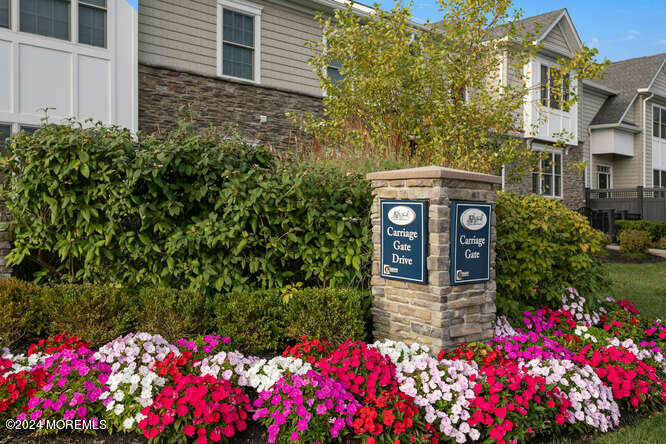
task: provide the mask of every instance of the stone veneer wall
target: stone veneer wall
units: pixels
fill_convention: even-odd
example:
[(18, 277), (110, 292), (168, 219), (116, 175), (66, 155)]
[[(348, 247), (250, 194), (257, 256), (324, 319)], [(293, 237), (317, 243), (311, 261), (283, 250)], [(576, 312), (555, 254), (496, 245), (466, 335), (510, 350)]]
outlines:
[[(584, 174), (578, 168), (572, 165), (582, 162), (584, 160), (583, 155), (584, 144), (582, 143), (576, 147), (569, 147), (567, 155), (563, 153), (563, 175), (562, 179), (563, 185), (563, 196), (562, 201), (564, 205), (573, 210), (577, 210), (585, 206), (585, 185)], [(523, 194), (527, 194), (532, 193), (532, 175), (529, 173), (519, 180), (505, 184), (505, 191), (516, 192)]]
[[(494, 302), (496, 293), (495, 272), (495, 250), (496, 236), (494, 211), (491, 220), (491, 282), (456, 286), (451, 286), (449, 273), (450, 255), (450, 200), (494, 202), (496, 198), (495, 190), (501, 182), (501, 177), (435, 167), (373, 173), (368, 176), (372, 183), (374, 199), (371, 213), (374, 249), (372, 271), (372, 280), (374, 335), (377, 339), (387, 338), (411, 343), (416, 342), (436, 348), (449, 348), (462, 342), (485, 341), (492, 338), (496, 310)], [(420, 199), (429, 201), (429, 245), (427, 263), (429, 277), (427, 285), (385, 279), (380, 277), (380, 248), (381, 234), (380, 199)]]
[[(224, 130), (230, 127), (237, 127), (245, 138), (260, 141), (279, 149), (294, 148), (303, 135), (285, 114), (290, 111), (300, 116), (307, 112), (320, 115), (323, 111), (322, 98), (214, 78), (163, 68), (153, 67), (141, 64), (139, 68), (139, 130), (147, 132), (175, 129), (182, 114), (181, 107), (189, 104), (196, 115), (195, 127), (199, 129), (207, 128), (210, 124)], [(259, 116), (267, 116), (267, 123), (261, 123)]]

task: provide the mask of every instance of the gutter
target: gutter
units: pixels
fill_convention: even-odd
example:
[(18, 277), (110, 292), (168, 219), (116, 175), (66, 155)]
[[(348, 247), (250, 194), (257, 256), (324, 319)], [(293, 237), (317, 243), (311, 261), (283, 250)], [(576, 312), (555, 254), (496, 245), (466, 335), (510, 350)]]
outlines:
[(617, 129), (624, 130), (636, 134), (643, 132), (643, 129), (637, 126), (626, 123), (611, 123), (607, 124), (601, 124), (589, 125), (589, 130), (613, 129)]
[[(647, 167), (647, 131), (644, 131), (643, 136), (643, 187), (647, 187), (647, 179), (646, 175)], [(646, 128), (646, 122), (647, 112), (646, 114), (647, 106), (647, 102), (653, 98), (655, 94), (649, 92), (649, 89), (641, 88), (636, 91), (640, 94), (645, 94), (650, 93), (648, 97), (644, 98), (643, 103), (643, 128)]]
[(584, 78), (583, 83), (584, 87), (588, 87), (589, 88), (608, 95), (615, 95), (619, 94), (619, 91), (597, 82), (592, 81)]

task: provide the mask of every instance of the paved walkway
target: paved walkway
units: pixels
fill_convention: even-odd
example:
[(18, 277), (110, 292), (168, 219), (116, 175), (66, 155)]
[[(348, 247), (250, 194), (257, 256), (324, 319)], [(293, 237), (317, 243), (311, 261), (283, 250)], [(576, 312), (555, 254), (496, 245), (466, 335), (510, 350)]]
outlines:
[[(664, 258), (666, 258), (666, 250), (662, 249), (650, 249), (649, 248), (648, 253), (652, 255)], [(620, 246), (616, 244), (611, 244), (606, 247), (606, 248), (610, 250), (616, 251), (620, 251)]]

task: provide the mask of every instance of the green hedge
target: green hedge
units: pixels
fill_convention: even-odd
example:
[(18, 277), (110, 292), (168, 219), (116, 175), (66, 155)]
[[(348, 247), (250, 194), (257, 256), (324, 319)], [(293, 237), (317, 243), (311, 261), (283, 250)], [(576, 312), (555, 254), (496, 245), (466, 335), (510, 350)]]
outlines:
[(343, 173), (335, 169), (277, 160), (269, 150), (214, 133), (194, 133), (186, 124), (159, 139), (151, 135), (135, 140), (129, 131), (99, 125), (85, 130), (73, 123), (69, 125), (47, 125), (32, 135), (21, 133), (10, 141), (3, 194), (11, 215), (10, 228), (15, 243), (8, 259), (11, 265), (28, 260), (39, 265), (38, 282), (104, 282), (188, 289), (208, 293), (279, 287), (300, 282), (308, 286), (367, 286), (369, 280), (371, 239), (369, 213), (372, 200), (370, 185), (358, 175)]
[(616, 230), (618, 237), (620, 233), (626, 230), (631, 230), (644, 231), (648, 232), (653, 242), (658, 242), (661, 238), (666, 237), (666, 222), (652, 221), (636, 221), (618, 220), (616, 223)]
[(344, 288), (309, 288), (287, 292), (276, 290), (260, 290), (218, 294), (212, 297), (189, 291), (159, 288), (145, 288), (138, 290), (108, 285), (82, 285), (64, 284), (52, 286), (39, 286), (14, 279), (0, 280), (0, 301), (4, 308), (0, 313), (0, 347), (12, 346), (38, 337), (67, 332), (85, 339), (95, 346), (100, 346), (122, 334), (132, 331), (144, 331), (160, 334), (172, 342), (182, 337), (192, 338), (207, 333), (218, 333), (231, 337), (235, 346), (241, 351), (252, 354), (278, 353), (288, 344), (297, 342), (301, 334), (338, 344), (349, 338), (356, 340), (369, 340), (370, 294), (366, 291)]
[(592, 229), (584, 217), (568, 209), (558, 201), (529, 194), (521, 196), (509, 193), (499, 193), (496, 206), (497, 222), (496, 267), (497, 295), (496, 302), (499, 312), (517, 318), (523, 310), (543, 306), (558, 307), (561, 303), (561, 295), (568, 286), (576, 288), (585, 296), (590, 295), (604, 285), (605, 281), (601, 266), (595, 255), (602, 253), (604, 245), (603, 234)]

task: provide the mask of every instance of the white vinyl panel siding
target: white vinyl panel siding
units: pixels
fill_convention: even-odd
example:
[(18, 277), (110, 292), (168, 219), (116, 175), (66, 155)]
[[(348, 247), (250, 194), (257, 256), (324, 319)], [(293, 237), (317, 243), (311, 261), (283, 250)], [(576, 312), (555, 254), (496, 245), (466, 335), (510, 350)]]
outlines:
[(193, 0), (139, 0), (139, 62), (179, 70), (184, 70), (208, 76), (216, 76), (216, 0), (197, 1)]
[(262, 18), (262, 85), (279, 88), (311, 95), (322, 96), (319, 82), (307, 60), (312, 56), (311, 49), (305, 46), (307, 42), (316, 43), (321, 41), (321, 31), (319, 25), (314, 18), (314, 13), (310, 15), (278, 6), (271, 3), (263, 2), (264, 8)]
[(583, 88), (582, 99), (580, 106), (580, 110), (579, 114), (582, 121), (583, 129), (581, 133), (585, 141), (584, 145), (588, 155), (588, 184), (593, 188), (598, 187), (596, 169), (598, 164), (601, 164), (613, 166), (613, 162), (612, 155), (590, 155), (591, 145), (591, 141), (587, 129), (592, 121), (608, 98), (608, 96), (587, 90)]
[(544, 43), (555, 48), (560, 51), (566, 53), (570, 52), (567, 42), (562, 30), (560, 22), (553, 28), (543, 40)]
[[(217, 0), (139, 0), (139, 62), (179, 70), (184, 70), (211, 77), (217, 76)], [(306, 42), (321, 42), (321, 33), (319, 25), (314, 18), (314, 13), (308, 14), (260, 0), (251, 1), (263, 7), (261, 19), (261, 85), (312, 95), (322, 96), (318, 80), (307, 61), (311, 55), (311, 50), (305, 46)]]

